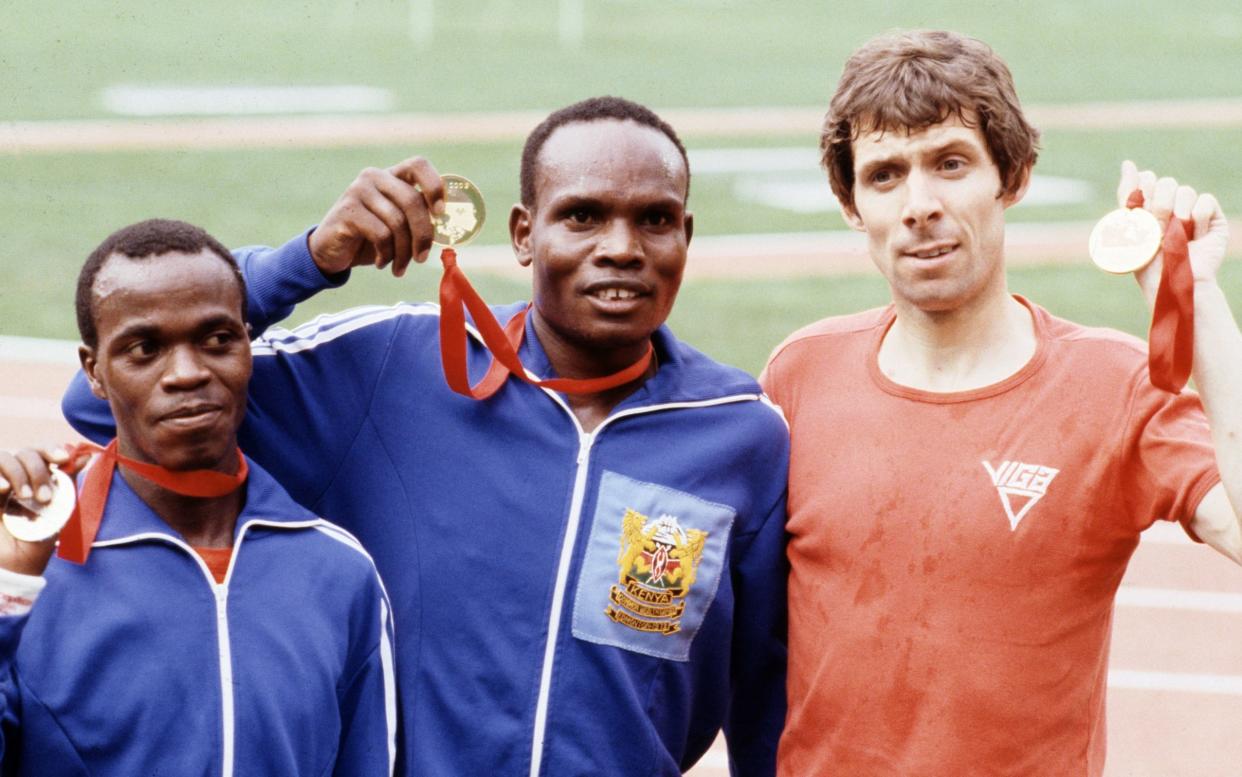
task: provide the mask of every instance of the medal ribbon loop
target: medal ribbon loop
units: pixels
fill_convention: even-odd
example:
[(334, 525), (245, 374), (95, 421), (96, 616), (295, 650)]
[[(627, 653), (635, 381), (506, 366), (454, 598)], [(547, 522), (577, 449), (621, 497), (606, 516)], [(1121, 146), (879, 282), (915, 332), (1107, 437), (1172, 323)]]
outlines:
[[(1161, 248), (1163, 263), (1149, 333), (1149, 371), (1153, 386), (1178, 395), (1189, 379), (1192, 370), (1194, 342), (1194, 280), (1190, 265), (1188, 243), (1193, 238), (1194, 228), (1193, 222), (1171, 216), (1163, 237)], [(1127, 199), (1126, 208), (1143, 207), (1144, 199), (1140, 190), (1136, 189)]]
[[(503, 328), (456, 263), (456, 252), (451, 248), (444, 248), (440, 254), (444, 270), (439, 291), (441, 309), (440, 318), (440, 344), (442, 364), (447, 384), (456, 393), (478, 400), (487, 399), (500, 389), (510, 374), (532, 385), (560, 392), (586, 394), (599, 392), (629, 383), (645, 374), (655, 353), (649, 341), (644, 356), (626, 368), (607, 376), (585, 379), (557, 378), (542, 380), (529, 377), (517, 353), (525, 334), (525, 320), (530, 307), (520, 311)], [(468, 336), (465, 315), (468, 309), (487, 348), (492, 354), (493, 358), (483, 378), (475, 386), (470, 386), (467, 362)]]
[(232, 493), (244, 484), (248, 476), (248, 463), (238, 448), (239, 469), (236, 474), (230, 475), (212, 470), (173, 471), (157, 465), (137, 461), (118, 454), (118, 441), (114, 438), (105, 448), (88, 442), (76, 445), (69, 452), (69, 461), (74, 461), (85, 453), (98, 453), (99, 457), (86, 473), (73, 513), (60, 534), (58, 554), (61, 558), (79, 564), (85, 564), (101, 523), (115, 469), (118, 464), (156, 485), (184, 496), (203, 498), (219, 497)]

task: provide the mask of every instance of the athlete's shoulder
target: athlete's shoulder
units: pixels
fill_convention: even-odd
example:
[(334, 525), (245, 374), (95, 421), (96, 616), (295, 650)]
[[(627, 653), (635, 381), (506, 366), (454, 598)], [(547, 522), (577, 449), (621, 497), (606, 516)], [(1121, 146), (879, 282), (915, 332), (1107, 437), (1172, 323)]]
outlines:
[(663, 353), (672, 363), (660, 366), (665, 375), (659, 375), (653, 386), (653, 399), (659, 402), (717, 407), (737, 418), (753, 415), (759, 419), (761, 425), (775, 423), (780, 429), (784, 430), (784, 419), (780, 412), (765, 396), (756, 378), (740, 368), (720, 362), (677, 338), (665, 324), (654, 336), (658, 354)]
[(827, 317), (800, 328), (784, 339), (773, 351), (769, 359), (769, 365), (788, 354), (798, 353), (836, 343), (844, 339), (851, 339), (870, 336), (876, 329), (887, 325), (893, 315), (891, 305), (846, 315)]
[(1085, 325), (1056, 316), (1039, 306), (1032, 304), (1032, 308), (1042, 320), (1042, 326), (1050, 343), (1058, 349), (1058, 358), (1065, 359), (1088, 361), (1096, 368), (1112, 366), (1128, 370), (1136, 369), (1147, 363), (1148, 349), (1146, 342), (1131, 334), (1107, 327)]

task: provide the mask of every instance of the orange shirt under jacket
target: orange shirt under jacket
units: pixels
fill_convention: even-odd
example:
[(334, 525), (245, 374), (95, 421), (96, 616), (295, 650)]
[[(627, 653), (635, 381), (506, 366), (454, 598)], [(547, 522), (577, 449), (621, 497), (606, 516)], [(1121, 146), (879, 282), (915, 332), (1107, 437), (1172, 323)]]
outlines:
[(1146, 345), (1130, 335), (1068, 323), (1019, 298), (1032, 311), (1038, 339), (1036, 354), (1022, 370), (992, 387), (942, 395), (902, 387), (885, 378), (877, 366), (878, 345), (894, 318), (892, 307), (819, 322), (792, 335), (774, 354), (761, 381), (788, 418), (792, 437), (789, 495), (789, 716), (777, 758), (784, 777), (943, 777), (947, 775), (1100, 776), (1105, 752), (1104, 710), (1113, 599), (1141, 532), (1157, 520), (1189, 522), (1200, 499), (1219, 481), (1207, 422), (1196, 394), (1169, 395), (1149, 385)]

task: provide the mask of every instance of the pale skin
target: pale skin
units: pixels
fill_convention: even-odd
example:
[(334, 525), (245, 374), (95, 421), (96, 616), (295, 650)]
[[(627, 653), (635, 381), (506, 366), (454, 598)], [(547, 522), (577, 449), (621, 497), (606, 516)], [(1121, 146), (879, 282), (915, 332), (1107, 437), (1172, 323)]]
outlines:
[[(1004, 272), (1004, 211), (1022, 198), (1029, 178), (1029, 168), (1014, 192), (1002, 192), (999, 172), (978, 129), (955, 118), (909, 134), (901, 130), (865, 134), (853, 143), (855, 177), (854, 202), (843, 210), (849, 224), (867, 235), (871, 257), (890, 283), (897, 318), (883, 341), (878, 358), (881, 370), (897, 383), (929, 391), (958, 392), (993, 384), (1017, 372), (1034, 354), (1036, 343), (1031, 316), (1009, 295)], [(1194, 380), (1210, 423), (1221, 481), (1200, 502), (1190, 527), (1205, 543), (1242, 565), (1242, 491), (1242, 336), (1216, 277), (1225, 255), (1229, 227), (1215, 198), (1138, 168), (1130, 161), (1123, 163), (1117, 196), (1121, 205), (1136, 187), (1144, 193), (1145, 206), (1164, 225), (1172, 215), (1195, 222), (1195, 236), (1189, 247), (1195, 286)], [(1135, 275), (1149, 303), (1153, 306), (1161, 267), (1161, 257)]]

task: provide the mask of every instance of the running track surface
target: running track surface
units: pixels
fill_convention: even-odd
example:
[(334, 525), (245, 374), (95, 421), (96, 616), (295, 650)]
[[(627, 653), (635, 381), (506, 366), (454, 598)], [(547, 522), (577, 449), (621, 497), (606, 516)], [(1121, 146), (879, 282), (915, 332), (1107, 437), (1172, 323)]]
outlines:
[[(1108, 706), (1109, 742), (1108, 777), (1238, 777), (1242, 772), (1242, 595), (1242, 570), (1207, 548), (1190, 544), (1176, 526), (1159, 526), (1147, 533), (1125, 577), (1116, 609)], [(74, 369), (73, 348), (69, 343), (0, 338), (0, 365), (5, 379), (0, 384), (0, 448), (63, 442), (75, 439), (59, 413), (59, 398)], [(688, 775), (692, 777), (726, 777), (729, 771), (720, 741)]]

